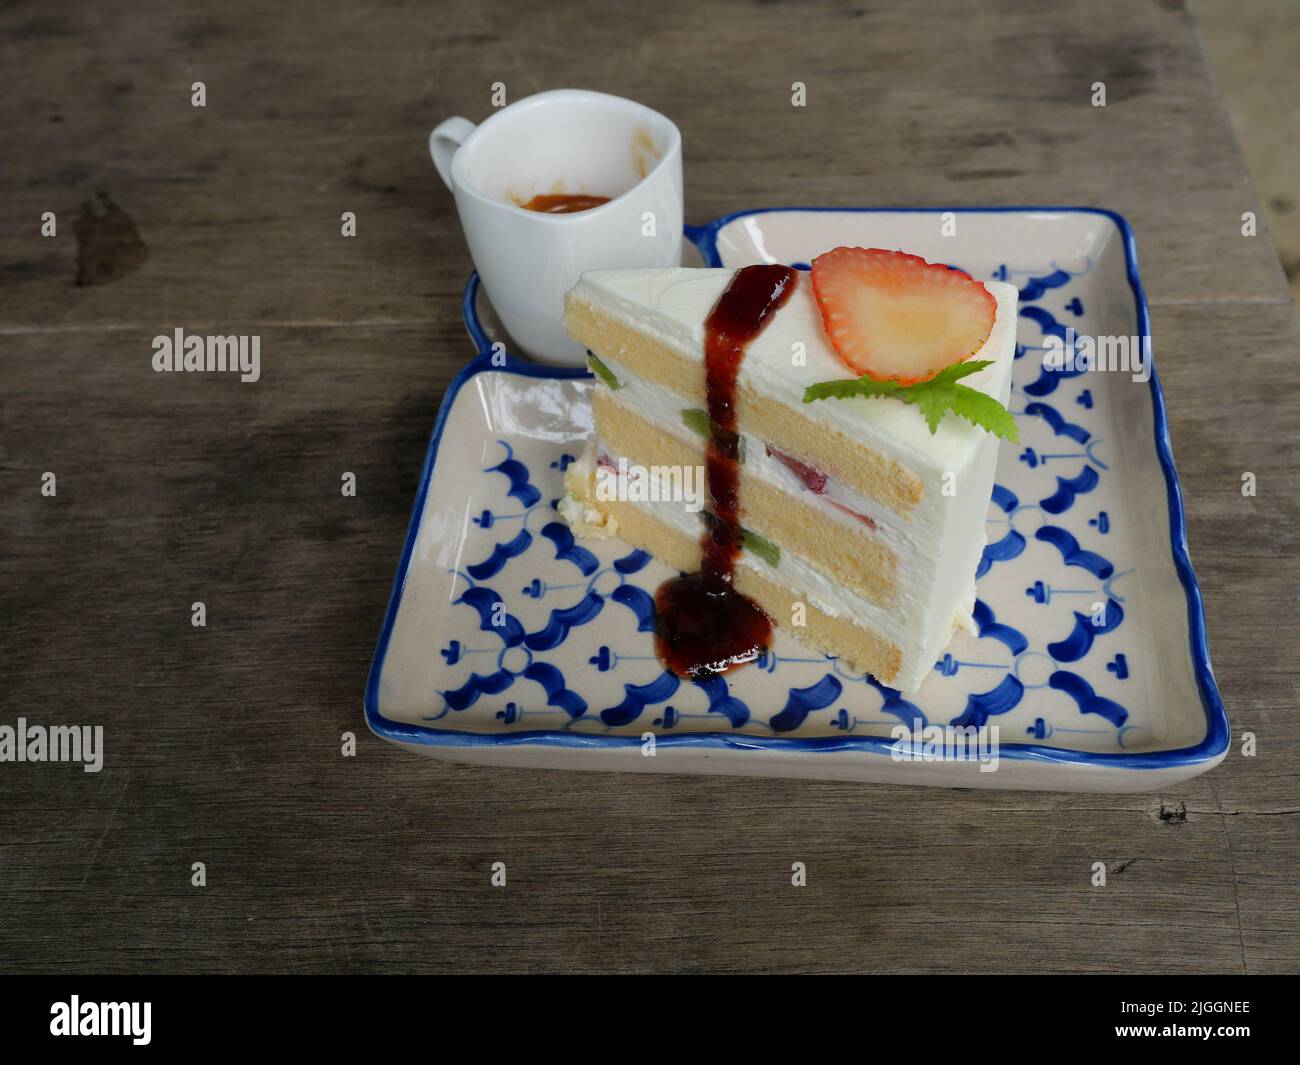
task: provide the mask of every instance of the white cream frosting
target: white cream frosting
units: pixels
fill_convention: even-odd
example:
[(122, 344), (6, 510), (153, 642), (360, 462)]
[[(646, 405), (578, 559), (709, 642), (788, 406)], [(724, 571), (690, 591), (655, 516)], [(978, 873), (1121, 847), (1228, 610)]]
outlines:
[[(750, 551), (742, 551), (738, 561), (831, 617), (845, 617), (870, 629), (899, 647), (903, 657), (893, 685), (903, 691), (914, 691), (921, 685), (956, 624), (970, 628), (974, 588), (973, 579), (965, 590), (961, 601), (937, 634), (938, 646), (932, 652), (917, 625), (926, 605), (905, 585), (898, 604), (886, 609), (852, 591), (787, 545), (781, 545), (777, 567)], [(617, 522), (591, 507), (589, 501), (576, 498), (570, 490), (565, 496), (559, 511), (577, 534), (602, 538), (617, 534)], [(702, 534), (701, 516), (676, 501), (645, 501), (638, 505), (661, 523), (695, 540)], [(571, 468), (576, 483), (586, 483), (595, 468), (597, 450), (603, 450), (594, 438)], [(604, 450), (615, 466), (623, 456)]]

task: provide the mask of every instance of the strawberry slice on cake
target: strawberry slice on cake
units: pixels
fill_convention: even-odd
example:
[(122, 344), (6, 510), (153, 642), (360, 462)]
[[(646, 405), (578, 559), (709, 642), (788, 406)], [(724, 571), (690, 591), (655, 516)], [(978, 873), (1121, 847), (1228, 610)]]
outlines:
[(845, 365), (858, 374), (908, 385), (929, 379), (945, 368), (970, 357), (982, 348), (993, 328), (998, 303), (988, 288), (962, 271), (899, 251), (841, 247), (816, 257), (812, 263), (812, 283), (829, 342)]

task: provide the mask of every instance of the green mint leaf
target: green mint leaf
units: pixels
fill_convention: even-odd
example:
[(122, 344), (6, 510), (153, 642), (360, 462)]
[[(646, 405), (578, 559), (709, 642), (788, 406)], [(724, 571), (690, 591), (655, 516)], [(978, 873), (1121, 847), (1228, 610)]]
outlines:
[(878, 381), (865, 376), (853, 380), (839, 380), (816, 383), (806, 388), (803, 400), (806, 403), (821, 399), (836, 398), (845, 398), (855, 396), (871, 397), (894, 395), (901, 391), (903, 387), (896, 381)]
[(856, 379), (821, 382), (807, 387), (803, 398), (805, 403), (822, 399), (860, 397), (864, 398), (893, 397), (918, 408), (933, 435), (945, 414), (952, 413), (1001, 438), (1019, 442), (1018, 428), (1014, 418), (997, 400), (967, 386), (960, 384), (960, 380), (991, 365), (991, 360), (974, 360), (954, 364), (945, 368), (929, 380), (906, 386), (894, 381), (877, 381), (865, 376)]
[(953, 413), (997, 436), (1015, 443), (1019, 442), (1018, 426), (1013, 415), (992, 397), (963, 385), (957, 385), (951, 408)]
[(612, 390), (620, 389), (622, 384), (611, 370), (592, 352), (588, 350), (587, 354), (590, 369)]
[(921, 382), (925, 385), (941, 382), (946, 384), (952, 383), (992, 365), (992, 360), (972, 360), (954, 364), (945, 368), (927, 382)]
[(936, 385), (935, 387), (919, 388), (914, 387), (903, 391), (898, 397), (910, 404), (917, 406), (925, 418), (931, 434), (935, 433), (940, 422), (951, 405), (953, 393), (952, 386)]

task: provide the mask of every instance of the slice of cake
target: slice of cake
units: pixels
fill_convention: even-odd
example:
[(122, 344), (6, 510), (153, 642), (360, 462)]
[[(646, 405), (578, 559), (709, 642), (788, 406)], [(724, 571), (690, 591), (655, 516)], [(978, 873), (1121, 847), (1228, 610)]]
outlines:
[(567, 473), (563, 513), (580, 535), (616, 535), (684, 574), (658, 591), (656, 627), (659, 653), (669, 667), (688, 677), (723, 670), (755, 657), (766, 644), (768, 618), (805, 642), (904, 692), (918, 689), (958, 625), (969, 625), (1000, 434), (1014, 436), (1014, 421), (1006, 412), (1015, 342), (1017, 291), (1011, 284), (982, 284), (955, 270), (891, 250), (838, 249), (814, 260), (811, 274), (779, 266), (715, 269), (604, 270), (585, 273), (566, 299), (566, 323), (572, 337), (591, 351), (595, 436)]

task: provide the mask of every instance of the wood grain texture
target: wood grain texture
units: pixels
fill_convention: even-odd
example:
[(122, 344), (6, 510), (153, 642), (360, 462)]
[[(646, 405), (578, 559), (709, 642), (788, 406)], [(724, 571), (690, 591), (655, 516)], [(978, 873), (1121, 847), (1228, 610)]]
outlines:
[[(1176, 3), (1021, 4), (860, 6), (661, 2), (612, 17), (608, 4), (199, 3), (185, 0), (142, 15), (61, 2), (0, 4), (0, 357), (3, 361), (0, 553), (4, 724), (18, 717), (105, 725), (108, 759), (99, 775), (64, 766), (0, 765), (0, 969), (7, 971), (1021, 971), (1288, 972), (1300, 962), (1300, 763), (1295, 654), (1297, 568), (1296, 323), (1268, 237), (1242, 238), (1240, 213), (1257, 207), (1188, 14)], [(426, 130), (449, 113), (483, 118), (493, 80), (515, 97), (568, 83), (630, 95), (672, 115), (684, 132), (689, 219), (764, 204), (1085, 203), (1121, 210), (1136, 228), (1216, 671), (1235, 730), (1256, 732), (1260, 751), (1165, 794), (1137, 797), (978, 793), (793, 782), (506, 771), (440, 765), (389, 747), (365, 733), (359, 703), (430, 428), (445, 385), (469, 354), (458, 305), (469, 263), (450, 202), (426, 157)], [(175, 326), (263, 336), (261, 382), (151, 373), (150, 338)], [(147, 253), (78, 287), (77, 216), (104, 229), (101, 190), (128, 217)], [(357, 239), (338, 237), (343, 210), (358, 214)], [(340, 733), (358, 732), (358, 757), (340, 758)], [(1092, 862), (1108, 863), (1110, 887), (1090, 888)], [(789, 886), (791, 862), (808, 863), (809, 887)], [(789, 107), (792, 81), (808, 84), (808, 107)], [(39, 495), (42, 471), (58, 472), (58, 497)], [(487, 883), (495, 860), (509, 865), (507, 889)], [(191, 862), (207, 863), (208, 887), (190, 888)], [(188, 624), (192, 601), (207, 603), (207, 629)], [(59, 236), (38, 235), (45, 210), (58, 212)], [(342, 472), (357, 473), (358, 497), (340, 497)], [(208, 107), (189, 106), (194, 80), (207, 83)], [(1096, 80), (1109, 86), (1105, 110), (1088, 104)], [(1257, 473), (1258, 496), (1240, 496), (1244, 471)]]

